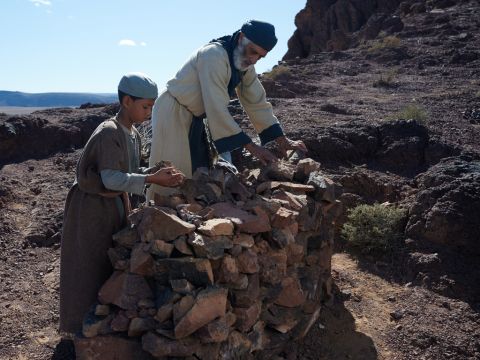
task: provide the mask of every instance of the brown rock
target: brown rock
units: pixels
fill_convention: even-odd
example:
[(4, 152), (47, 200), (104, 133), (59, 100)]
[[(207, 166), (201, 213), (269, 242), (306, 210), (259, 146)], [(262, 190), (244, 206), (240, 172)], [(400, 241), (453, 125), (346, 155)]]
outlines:
[(272, 305), (266, 310), (262, 311), (261, 317), (263, 321), (265, 321), (266, 325), (273, 329), (274, 329), (281, 333), (285, 334), (295, 327), (299, 322), (302, 317), (300, 308), (288, 308)]
[(134, 274), (145, 276), (152, 276), (154, 272), (154, 260), (152, 256), (148, 252), (144, 251), (142, 243), (137, 243), (134, 247), (131, 254), (130, 263), (130, 272)]
[(269, 343), (268, 335), (267, 337), (265, 334), (265, 323), (262, 321), (258, 321), (253, 327), (251, 331), (249, 332), (248, 337), (251, 343), (251, 351), (257, 351), (266, 349)]
[(261, 185), (257, 186), (256, 193), (260, 194), (266, 191), (271, 191), (277, 189), (277, 188), (285, 190), (294, 194), (303, 194), (307, 192), (311, 192), (315, 190), (315, 186), (301, 184), (290, 182), (269, 181), (259, 184)]
[(216, 271), (216, 277), (218, 282), (223, 283), (232, 283), (236, 282), (239, 278), (239, 270), (237, 264), (236, 259), (230, 256), (231, 255), (227, 255), (221, 260), (221, 265)]
[(171, 303), (167, 303), (159, 308), (155, 316), (154, 317), (160, 324), (166, 321), (171, 318), (172, 318), (173, 314), (173, 309), (174, 305)]
[(203, 234), (209, 236), (217, 236), (224, 235), (229, 236), (233, 235), (234, 226), (231, 221), (227, 219), (216, 218), (208, 220), (202, 225), (198, 229), (198, 231)]
[(225, 341), (228, 337), (230, 330), (230, 328), (228, 324), (225, 316), (213, 321), (202, 327), (196, 331), (195, 336), (199, 338), (202, 343), (219, 343)]
[(300, 283), (297, 277), (287, 277), (282, 280), (281, 285), (282, 289), (279, 295), (275, 301), (275, 304), (286, 307), (294, 307), (302, 305), (306, 299), (304, 294)]
[(231, 249), (233, 246), (232, 240), (226, 236), (216, 236), (212, 237), (195, 233), (192, 237), (189, 237), (189, 243), (192, 247), (197, 258), (198, 257), (202, 257), (210, 259), (219, 259), (223, 257), (226, 249)]
[(94, 309), (91, 311), (84, 317), (82, 325), (82, 335), (88, 338), (109, 333), (111, 331), (110, 324), (113, 318), (113, 314), (106, 317), (99, 317), (94, 315)]
[[(191, 356), (199, 350), (200, 344), (199, 340), (191, 338), (187, 338), (179, 340), (172, 340), (163, 336), (150, 332), (149, 332), (142, 336), (142, 345), (143, 349), (157, 358), (169, 356), (172, 357), (184, 357)], [(136, 359), (135, 356), (129, 359)]]
[(222, 346), (222, 353), (225, 359), (230, 359), (241, 358), (249, 353), (252, 345), (251, 341), (243, 334), (237, 331), (232, 331), (228, 338), (227, 342)]
[(177, 250), (184, 255), (191, 256), (193, 255), (193, 252), (187, 242), (187, 237), (185, 236), (181, 236), (174, 241), (174, 246), (176, 250)]
[(153, 298), (153, 294), (145, 279), (142, 276), (134, 274), (129, 274), (121, 272), (115, 271), (112, 275), (102, 287), (99, 292), (98, 297), (100, 302), (104, 304), (113, 304), (125, 309), (135, 309), (138, 301), (145, 298), (151, 299)]
[(184, 279), (176, 279), (174, 280), (170, 280), (170, 283), (173, 290), (174, 291), (183, 295), (191, 294), (195, 288), (194, 287), (188, 280)]
[(305, 182), (308, 178), (311, 172), (315, 171), (319, 171), (321, 167), (320, 163), (317, 162), (310, 158), (304, 158), (306, 159), (301, 159), (297, 164), (296, 170), (294, 178), (300, 182)]
[(136, 317), (138, 318), (133, 318), (130, 322), (128, 329), (128, 336), (131, 337), (137, 337), (148, 331), (155, 329), (157, 325), (156, 321), (152, 318), (149, 317), (145, 318), (140, 318)]
[[(279, 189), (281, 190), (276, 190), (272, 196), (273, 199), (281, 200), (287, 203), (289, 208), (293, 210), (298, 211), (304, 206), (306, 205), (306, 199), (303, 200), (301, 196), (292, 194), (292, 193), (286, 191)], [(305, 195), (302, 196), (305, 197)]]
[(287, 265), (290, 266), (297, 263), (301, 263), (304, 259), (305, 252), (304, 246), (301, 245), (296, 243), (289, 243), (285, 248), (286, 253), (287, 257)]
[(228, 293), (227, 289), (211, 287), (200, 292), (195, 300), (195, 304), (193, 306), (176, 325), (174, 330), (176, 339), (180, 339), (186, 337), (205, 325), (217, 318), (225, 315), (226, 311), (227, 293)]
[(249, 331), (252, 326), (256, 323), (260, 315), (261, 311), (261, 302), (254, 302), (250, 307), (246, 308), (234, 308), (233, 311), (237, 318), (235, 325), (236, 329), (244, 333)]
[(156, 261), (156, 272), (162, 274), (168, 274), (168, 280), (185, 279), (195, 286), (207, 286), (213, 284), (214, 280), (210, 261), (206, 259), (184, 258), (171, 258), (167, 259), (161, 259)]
[(245, 249), (236, 259), (236, 262), (238, 266), (238, 271), (242, 273), (251, 274), (255, 273), (259, 271), (259, 267), (257, 254), (253, 251), (249, 249)]
[(270, 226), (269, 221), (265, 224), (265, 219), (257, 215), (255, 215), (236, 207), (233, 204), (225, 202), (213, 204), (211, 207), (213, 209), (215, 217), (225, 218), (229, 219), (233, 222), (235, 226), (240, 232), (251, 233), (253, 234), (261, 232), (270, 231)]
[(165, 210), (154, 207), (144, 207), (140, 222), (138, 226), (138, 231), (142, 241), (146, 242), (158, 239), (169, 241), (175, 240), (178, 236), (191, 233), (196, 229), (195, 225), (185, 222), (175, 215), (167, 213)]
[(248, 285), (248, 276), (245, 274), (239, 274), (237, 279), (235, 281), (228, 284), (228, 287), (234, 290), (243, 290), (247, 289)]
[(176, 325), (184, 315), (192, 308), (195, 303), (195, 298), (191, 295), (186, 295), (179, 300), (181, 301), (176, 302), (173, 307), (173, 320)]
[(151, 244), (150, 251), (153, 254), (160, 258), (169, 258), (175, 246), (162, 240), (153, 240)]
[(273, 228), (271, 235), (274, 242), (280, 248), (284, 248), (289, 244), (295, 243), (295, 239), (293, 235), (288, 227), (284, 227), (286, 228)]
[(106, 305), (99, 304), (95, 306), (95, 310), (94, 312), (95, 316), (106, 316), (110, 314), (110, 307), (107, 305)]
[(115, 244), (121, 246), (128, 248), (132, 248), (135, 243), (139, 240), (139, 237), (136, 228), (130, 227), (126, 227), (113, 235), (112, 238)]
[(116, 332), (122, 332), (127, 331), (129, 326), (130, 320), (125, 314), (122, 310), (120, 312), (116, 314), (112, 321), (110, 325), (112, 330)]
[(115, 336), (97, 336), (99, 337), (89, 338), (75, 337), (74, 341), (75, 345), (76, 360), (106, 359), (127, 360), (135, 359), (142, 360), (153, 360), (154, 358), (149, 354), (143, 350), (140, 342), (134, 339), (126, 338)]
[(250, 235), (245, 233), (241, 233), (236, 235), (233, 237), (233, 244), (235, 245), (239, 245), (242, 247), (247, 248), (251, 248), (255, 243), (253, 236)]
[(269, 180), (288, 181), (292, 181), (296, 170), (296, 166), (283, 160), (270, 163), (265, 167), (261, 169), (260, 177), (266, 180), (271, 179)]
[(271, 223), (273, 227), (280, 228), (284, 228), (294, 223), (297, 216), (298, 216), (298, 212), (286, 209), (287, 208), (281, 207), (276, 213), (273, 218)]
[(315, 201), (324, 201), (332, 203), (335, 202), (335, 186), (334, 182), (330, 179), (326, 177), (319, 171), (315, 171), (310, 174), (308, 179), (307, 184), (314, 186), (315, 190)]
[(261, 265), (260, 272), (260, 280), (265, 283), (274, 285), (281, 282), (281, 280), (285, 277), (286, 273), (287, 265), (287, 258), (285, 250), (279, 250), (277, 251), (271, 251), (266, 254), (260, 256), (259, 260)]
[(117, 247), (111, 248), (108, 249), (108, 256), (113, 268), (116, 270), (126, 270), (129, 268), (129, 264), (130, 252), (127, 248), (118, 246)]
[(248, 307), (259, 298), (260, 294), (260, 289), (259, 274), (257, 273), (248, 276), (248, 287), (244, 290), (234, 290), (230, 293), (232, 293), (232, 300), (235, 307)]

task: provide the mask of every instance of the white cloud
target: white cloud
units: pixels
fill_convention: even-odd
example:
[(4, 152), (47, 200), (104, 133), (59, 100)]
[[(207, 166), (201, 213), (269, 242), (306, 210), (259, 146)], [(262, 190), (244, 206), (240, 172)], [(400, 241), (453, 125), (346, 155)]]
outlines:
[(38, 7), (42, 5), (47, 6), (51, 6), (52, 4), (53, 3), (49, 0), (28, 0), (31, 2), (36, 6)]
[(127, 39), (123, 39), (119, 41), (118, 45), (121, 46), (136, 46), (136, 42), (133, 40)]
[(147, 47), (147, 43), (142, 41), (140, 44), (140, 45), (145, 47), (146, 45)]

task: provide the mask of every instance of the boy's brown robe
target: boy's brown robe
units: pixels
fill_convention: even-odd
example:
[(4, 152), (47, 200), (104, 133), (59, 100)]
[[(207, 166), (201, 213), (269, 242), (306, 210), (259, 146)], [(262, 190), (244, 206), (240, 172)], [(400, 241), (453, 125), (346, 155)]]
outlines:
[[(121, 229), (125, 224), (125, 220), (118, 208), (118, 198), (120, 193), (107, 190), (102, 184), (100, 171), (107, 169), (129, 172), (127, 145), (124, 132), (121, 127), (115, 120), (111, 119), (100, 124), (89, 139), (77, 164), (76, 181), (68, 194), (65, 205), (61, 250), (60, 291), (60, 332), (75, 333), (81, 331), (83, 317), (91, 305), (96, 301), (99, 288), (108, 279), (112, 272), (112, 268), (107, 253), (108, 249), (112, 246), (112, 235)], [(140, 135), (135, 131), (138, 139), (140, 145)]]

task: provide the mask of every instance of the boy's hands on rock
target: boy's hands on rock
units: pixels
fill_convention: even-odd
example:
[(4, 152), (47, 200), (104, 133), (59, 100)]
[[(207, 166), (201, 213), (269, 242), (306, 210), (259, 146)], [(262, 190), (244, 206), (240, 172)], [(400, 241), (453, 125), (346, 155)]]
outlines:
[(181, 185), (185, 179), (185, 175), (175, 167), (171, 166), (172, 167), (166, 167), (162, 168), (151, 175), (146, 176), (146, 183), (151, 183), (167, 187), (175, 187)]

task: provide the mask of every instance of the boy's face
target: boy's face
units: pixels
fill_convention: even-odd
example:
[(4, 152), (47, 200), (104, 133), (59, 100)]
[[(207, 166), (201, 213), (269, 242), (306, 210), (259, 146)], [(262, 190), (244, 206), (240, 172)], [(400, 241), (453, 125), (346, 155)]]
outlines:
[(132, 123), (139, 124), (143, 123), (145, 121), (150, 120), (152, 112), (152, 108), (154, 104), (155, 100), (151, 99), (141, 99), (133, 100), (129, 95), (124, 104)]

